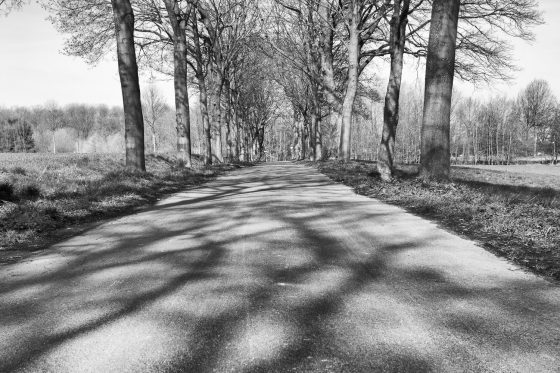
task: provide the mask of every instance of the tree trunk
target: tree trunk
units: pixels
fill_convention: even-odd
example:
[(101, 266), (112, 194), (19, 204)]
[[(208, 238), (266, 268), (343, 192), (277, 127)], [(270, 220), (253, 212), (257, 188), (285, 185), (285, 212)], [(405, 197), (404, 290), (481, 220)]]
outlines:
[(217, 160), (221, 163), (223, 162), (222, 145), (222, 124), (221, 126), (222, 118), (221, 102), (222, 90), (222, 84), (217, 73), (216, 75), (216, 85), (217, 83), (216, 91), (213, 98), (213, 111), (215, 122), (215, 142), (214, 155)]
[(315, 137), (315, 148), (316, 160), (321, 160), (323, 157), (322, 131), (321, 126), (322, 121), (321, 118), (321, 114), (320, 107), (316, 107), (316, 116)]
[(233, 149), (233, 143), (231, 127), (231, 121), (232, 101), (231, 88), (229, 80), (225, 80), (225, 86), (226, 100), (225, 98), (226, 106), (225, 116), (226, 132), (226, 154), (227, 160), (231, 162), (234, 158)]
[(533, 151), (534, 157), (535, 159), (537, 156), (537, 147), (538, 137), (537, 132), (537, 128), (535, 125), (534, 130), (534, 134), (535, 132), (534, 139), (534, 147)]
[(340, 133), (339, 155), (342, 160), (350, 160), (351, 156), (351, 133), (353, 110), (358, 84), (360, 44), (358, 27), (360, 22), (359, 5), (357, 0), (352, 0), (348, 18), (350, 31), (349, 39), (347, 47), (348, 49), (348, 76), (346, 92), (342, 109), (342, 117)]
[[(334, 57), (333, 53), (334, 35), (334, 30), (336, 26), (333, 9), (330, 0), (321, 0), (319, 7), (319, 20), (321, 23), (319, 46), (318, 50), (320, 55), (320, 60), (322, 84), (322, 90), (325, 98), (331, 110), (331, 115), (335, 118), (337, 126), (337, 135), (340, 136), (341, 132), (342, 121), (341, 110), (342, 106), (341, 101), (336, 92), (336, 84), (334, 76)], [(316, 147), (321, 149), (315, 152), (322, 158), (322, 134), (319, 132)], [(337, 144), (341, 143), (340, 137)]]
[(454, 74), (457, 27), (460, 4), (460, 0), (434, 0), (432, 14), (426, 68), (425, 98), (422, 128), (421, 160), (420, 175), (424, 178), (449, 179), (450, 171), (450, 127), (451, 103)]
[(317, 128), (318, 120), (316, 112), (314, 108), (311, 109), (310, 118), (310, 155), (311, 161), (316, 161), (318, 160), (318, 156), (316, 152), (316, 140)]
[(211, 129), (208, 111), (208, 98), (204, 73), (203, 68), (203, 60), (197, 21), (196, 12), (193, 12), (193, 36), (196, 56), (196, 75), (199, 87), (200, 103), (200, 108), (203, 125), (203, 134), (205, 147), (204, 148), (204, 161), (205, 165), (212, 165), (212, 159)]
[(305, 115), (303, 115), (301, 121), (300, 120), (301, 132), (301, 160), (305, 160), (307, 156), (307, 133), (306, 128), (307, 128), (306, 124)]
[(125, 122), (126, 166), (141, 171), (145, 171), (144, 136), (144, 128), (138, 72), (134, 43), (134, 14), (129, 0), (112, 0), (112, 4), (116, 33), (119, 73), (122, 91)]
[[(186, 29), (186, 20), (181, 13), (179, 5), (176, 0), (164, 0), (167, 11), (173, 31), (174, 55), (174, 79), (175, 101), (176, 111), (177, 149), (179, 156), (187, 167), (191, 167), (192, 161), (190, 131), (190, 113), (188, 92), (187, 79), (187, 52)], [(154, 154), (155, 152), (155, 139), (154, 141)]]
[(384, 123), (380, 148), (379, 149), (377, 168), (383, 181), (389, 181), (393, 178), (395, 154), (394, 151), (397, 127), (399, 120), (399, 101), (402, 78), (404, 50), (410, 0), (404, 0), (403, 6), (401, 11), (401, 0), (396, 0), (394, 6), (394, 11), (391, 23), (391, 35), (390, 39), (391, 55), (391, 70), (385, 99), (384, 112)]

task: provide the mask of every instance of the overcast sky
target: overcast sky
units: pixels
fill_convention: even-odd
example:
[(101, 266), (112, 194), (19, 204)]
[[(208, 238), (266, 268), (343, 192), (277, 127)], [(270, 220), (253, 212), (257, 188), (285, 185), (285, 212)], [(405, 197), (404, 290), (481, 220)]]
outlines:
[[(59, 104), (80, 103), (122, 105), (122, 101), (116, 63), (112, 55), (96, 66), (90, 66), (78, 58), (62, 55), (64, 36), (59, 34), (46, 19), (47, 15), (38, 5), (29, 5), (18, 12), (14, 12), (7, 17), (0, 17), (0, 106), (20, 106), (40, 105), (50, 100), (56, 100)], [(521, 42), (515, 42), (515, 59), (522, 71), (515, 73), (516, 79), (510, 84), (495, 82), (490, 87), (486, 86), (473, 87), (461, 85), (466, 94), (474, 93), (484, 95), (502, 94), (513, 95), (534, 78), (541, 78), (549, 81), (556, 95), (560, 96), (560, 0), (539, 0), (547, 24), (536, 28), (537, 40), (532, 44)], [(173, 102), (172, 82), (167, 81), (158, 84), (170, 104)], [(415, 73), (409, 75), (404, 79), (410, 81), (414, 77)]]

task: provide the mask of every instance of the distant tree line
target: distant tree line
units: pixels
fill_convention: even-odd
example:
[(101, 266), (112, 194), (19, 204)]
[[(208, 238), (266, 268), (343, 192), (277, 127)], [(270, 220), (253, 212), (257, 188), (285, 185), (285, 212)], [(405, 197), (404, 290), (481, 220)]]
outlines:
[[(463, 97), (460, 92), (455, 92), (451, 107), (450, 136), (450, 150), (452, 162), (464, 164), (508, 164), (521, 161), (537, 160), (556, 163), (558, 159), (558, 142), (560, 138), (560, 104), (554, 96), (548, 83), (544, 80), (534, 80), (517, 95), (512, 98), (501, 96), (487, 98)], [(397, 135), (396, 156), (398, 162), (409, 163), (417, 163), (420, 159), (419, 143), (420, 139), (418, 120), (422, 112), (422, 98), (420, 92), (408, 88), (401, 99), (404, 104), (400, 114), (400, 127)]]
[[(124, 151), (124, 115), (121, 107), (101, 105), (72, 104), (61, 106), (51, 101), (41, 106), (30, 107), (0, 108), (0, 152), (100, 153)], [(154, 84), (148, 84), (142, 95), (142, 104), (145, 126), (145, 148), (148, 153), (167, 153), (175, 151), (176, 141), (175, 112), (165, 101), (161, 93)], [(202, 119), (198, 110), (191, 111), (193, 149), (198, 154), (202, 154)], [(190, 105), (197, 110), (199, 105), (196, 100)]]
[[(61, 107), (52, 101), (44, 105), (30, 108), (21, 107), (8, 109), (0, 107), (0, 141), (3, 145), (12, 142), (18, 145), (9, 147), (3, 146), (1, 151), (8, 152), (22, 152), (37, 151), (57, 153), (62, 152), (87, 152), (93, 150), (88, 148), (88, 139), (95, 135), (105, 139), (112, 135), (122, 133), (122, 108), (115, 107), (111, 108), (104, 105), (95, 106), (80, 104), (72, 104)], [(10, 128), (17, 134), (14, 141), (9, 138)]]
[(36, 150), (35, 146), (35, 142), (33, 138), (33, 130), (30, 124), (25, 118), (14, 116), (6, 116), (5, 113), (0, 112), (0, 152), (33, 152)]

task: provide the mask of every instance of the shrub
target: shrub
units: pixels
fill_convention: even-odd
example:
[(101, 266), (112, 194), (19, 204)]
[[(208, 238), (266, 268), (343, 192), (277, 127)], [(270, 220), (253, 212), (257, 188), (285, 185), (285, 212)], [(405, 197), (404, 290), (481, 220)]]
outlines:
[(0, 200), (12, 201), (14, 198), (14, 188), (12, 184), (7, 182), (0, 182)]
[(20, 175), (26, 175), (27, 173), (25, 169), (21, 167), (18, 166), (11, 169), (11, 173), (13, 174)]
[(17, 194), (20, 199), (35, 199), (39, 197), (41, 193), (40, 189), (35, 185), (33, 184), (23, 184), (17, 188)]
[(90, 162), (90, 158), (86, 156), (82, 156), (76, 163), (76, 165), (79, 167), (85, 167), (89, 166)]

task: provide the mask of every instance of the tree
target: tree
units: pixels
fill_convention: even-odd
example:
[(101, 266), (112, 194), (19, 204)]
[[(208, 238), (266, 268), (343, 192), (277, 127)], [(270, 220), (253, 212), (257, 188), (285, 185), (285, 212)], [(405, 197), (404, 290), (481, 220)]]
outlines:
[(145, 171), (144, 138), (144, 126), (141, 101), (141, 97), (138, 74), (138, 69), (134, 44), (134, 14), (129, 0), (111, 0), (114, 15), (115, 33), (117, 45), (117, 51), (119, 71), (123, 100), (123, 105), (125, 117), (125, 134), (126, 166), (141, 171)]
[(346, 26), (348, 30), (348, 39), (346, 45), (348, 61), (346, 90), (342, 106), (340, 134), (339, 157), (344, 160), (349, 160), (351, 155), (350, 147), (351, 143), (351, 127), (354, 108), (354, 104), (359, 84), (359, 77), (364, 67), (360, 64), (363, 53), (363, 47), (365, 43), (377, 30), (380, 23), (384, 18), (390, 2), (389, 0), (378, 1), (350, 0), (342, 8)]
[(212, 146), (211, 142), (212, 138), (211, 132), (211, 128), (208, 111), (208, 97), (206, 81), (206, 72), (208, 64), (203, 55), (203, 48), (200, 40), (201, 36), (199, 30), (198, 10), (197, 8), (198, 2), (194, 2), (195, 9), (192, 13), (191, 17), (193, 34), (193, 45), (195, 64), (194, 68), (199, 90), (199, 94), (200, 110), (202, 118), (204, 136), (204, 154), (203, 156), (205, 165), (210, 165), (213, 163), (212, 156)]
[(449, 135), (451, 111), (451, 103), (455, 70), (455, 56), (458, 20), (460, 5), (460, 0), (434, 0), (432, 12), (426, 71), (424, 109), (422, 127), (421, 157), (420, 174), (422, 178), (448, 179), (450, 174), (450, 140)]
[(390, 75), (385, 98), (384, 115), (384, 123), (380, 149), (379, 148), (377, 168), (383, 181), (391, 181), (393, 174), (395, 152), (394, 150), (397, 127), (399, 119), (399, 104), (406, 36), (406, 29), (408, 22), (408, 15), (410, 7), (410, 0), (394, 0), (393, 13), (390, 24)]
[(543, 80), (533, 80), (519, 95), (518, 101), (526, 128), (534, 130), (534, 142), (533, 155), (537, 156), (537, 150), (539, 131), (543, 131), (554, 119), (556, 111), (556, 100), (547, 81)]
[(63, 113), (62, 111), (54, 101), (50, 101), (45, 104), (44, 113), (44, 122), (48, 130), (52, 132), (52, 147), (53, 153), (56, 153), (56, 137), (55, 139), (56, 130), (64, 126)]
[[(186, 10), (181, 9), (181, 0), (163, 0), (166, 8), (173, 32), (174, 60), (174, 81), (175, 97), (177, 132), (177, 150), (182, 157), (187, 167), (191, 167), (191, 147), (190, 124), (190, 113), (187, 80), (187, 46), (186, 31), (191, 7), (189, 3)], [(154, 143), (154, 153), (155, 151), (155, 141)]]
[(152, 150), (154, 154), (157, 153), (157, 142), (158, 144), (157, 133), (158, 125), (164, 114), (168, 109), (160, 93), (154, 84), (150, 84), (142, 96), (142, 110), (144, 117), (144, 121), (148, 128), (149, 128), (152, 142)]

